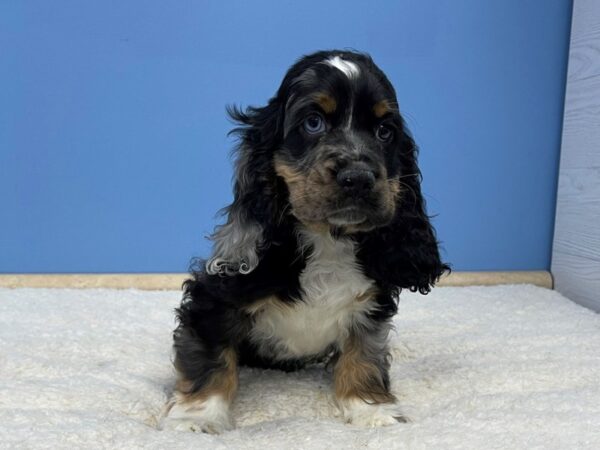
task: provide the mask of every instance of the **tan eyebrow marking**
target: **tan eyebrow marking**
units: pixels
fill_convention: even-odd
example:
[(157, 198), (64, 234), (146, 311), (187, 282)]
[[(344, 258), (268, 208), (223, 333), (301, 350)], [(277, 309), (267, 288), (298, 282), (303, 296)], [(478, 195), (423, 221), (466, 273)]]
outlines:
[(373, 111), (376, 117), (379, 118), (383, 117), (386, 113), (393, 111), (391, 104), (386, 100), (381, 100), (373, 106)]
[(326, 114), (330, 114), (334, 112), (337, 107), (337, 103), (335, 99), (328, 94), (324, 93), (318, 93), (315, 99), (316, 101)]

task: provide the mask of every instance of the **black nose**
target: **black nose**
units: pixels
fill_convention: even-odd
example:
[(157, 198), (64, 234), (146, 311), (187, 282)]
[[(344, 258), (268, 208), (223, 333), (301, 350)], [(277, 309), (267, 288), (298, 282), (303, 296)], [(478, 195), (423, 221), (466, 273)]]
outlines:
[(374, 187), (375, 181), (375, 176), (372, 171), (363, 169), (344, 169), (337, 173), (336, 179), (339, 186), (349, 193), (357, 194), (369, 192)]

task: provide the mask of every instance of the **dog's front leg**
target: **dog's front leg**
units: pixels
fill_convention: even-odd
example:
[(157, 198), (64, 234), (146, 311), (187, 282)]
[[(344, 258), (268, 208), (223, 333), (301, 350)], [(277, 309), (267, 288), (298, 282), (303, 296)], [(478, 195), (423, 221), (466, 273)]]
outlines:
[(388, 324), (373, 324), (373, 327), (362, 327), (353, 331), (345, 342), (334, 367), (334, 376), (335, 396), (345, 421), (356, 425), (372, 427), (389, 425), (406, 420), (398, 408), (395, 396), (390, 392), (389, 371), (389, 354), (387, 346)]

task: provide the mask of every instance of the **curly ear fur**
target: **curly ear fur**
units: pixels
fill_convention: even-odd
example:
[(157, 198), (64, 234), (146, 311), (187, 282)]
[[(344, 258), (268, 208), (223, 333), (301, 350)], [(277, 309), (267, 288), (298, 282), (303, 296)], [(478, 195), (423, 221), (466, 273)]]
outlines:
[(263, 108), (250, 107), (243, 111), (235, 107), (228, 108), (228, 115), (241, 126), (232, 130), (230, 134), (237, 134), (240, 138), (240, 143), (236, 150), (234, 200), (230, 206), (224, 209), (227, 219), (226, 223), (217, 227), (211, 238), (213, 242), (213, 254), (206, 264), (206, 270), (208, 274), (234, 275), (238, 273), (246, 274), (255, 269), (259, 262), (260, 254), (269, 244), (268, 236), (278, 209), (276, 190), (276, 178), (272, 162), (272, 153), (281, 142), (283, 113), (280, 103), (275, 97)]
[(449, 266), (441, 262), (435, 232), (426, 213), (425, 202), (422, 196), (420, 184), (422, 178), (417, 163), (418, 150), (413, 139), (405, 128), (400, 141), (398, 154), (403, 172), (399, 177), (404, 192), (399, 198), (395, 217), (390, 225), (358, 237), (361, 243), (359, 255), (366, 273), (388, 289), (405, 288), (425, 294), (429, 293), (431, 288), (443, 273), (450, 270)]

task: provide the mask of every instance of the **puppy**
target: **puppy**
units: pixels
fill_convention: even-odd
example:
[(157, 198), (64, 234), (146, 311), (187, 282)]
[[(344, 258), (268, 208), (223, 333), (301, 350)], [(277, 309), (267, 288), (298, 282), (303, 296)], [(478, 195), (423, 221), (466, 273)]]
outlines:
[(240, 126), (232, 131), (240, 137), (237, 153), (233, 202), (226, 210), (227, 221), (213, 232), (213, 255), (192, 271), (192, 278), (184, 283), (184, 298), (177, 312), (178, 326), (174, 332), (174, 363), (178, 377), (175, 392), (168, 405), (164, 426), (218, 433), (233, 427), (229, 409), (238, 387), (238, 367), (243, 365), (292, 371), (310, 363), (326, 361), (332, 366), (335, 399), (346, 422), (364, 426), (390, 425), (402, 418), (390, 387), (388, 337), (401, 288), (426, 294), (448, 266), (440, 261), (438, 245), (422, 199), (416, 147), (399, 112), (394, 87), (368, 55), (347, 51), (321, 51), (302, 58), (290, 68), (276, 94), (265, 107), (231, 108), (228, 113)]

